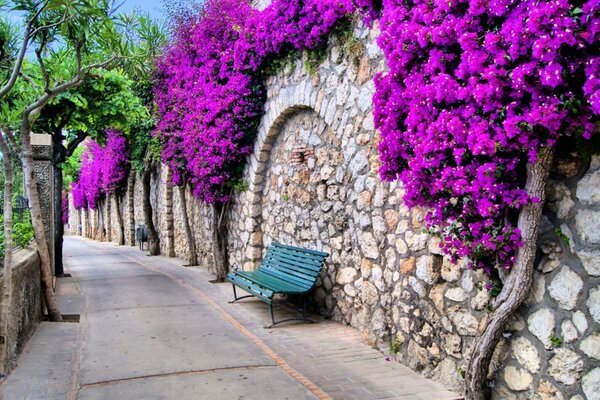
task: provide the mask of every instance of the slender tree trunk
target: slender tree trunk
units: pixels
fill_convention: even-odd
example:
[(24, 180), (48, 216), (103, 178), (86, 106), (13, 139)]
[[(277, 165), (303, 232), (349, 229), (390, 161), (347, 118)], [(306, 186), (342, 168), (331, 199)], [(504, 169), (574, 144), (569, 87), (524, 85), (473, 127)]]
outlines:
[(85, 226), (84, 235), (86, 238), (90, 238), (90, 218), (89, 214), (90, 210), (89, 208), (85, 209), (84, 210), (85, 222)]
[(165, 196), (165, 213), (167, 233), (167, 246), (166, 255), (169, 257), (175, 257), (175, 238), (174, 227), (173, 204), (173, 192), (172, 171), (169, 167), (167, 170), (167, 178)]
[(228, 270), (227, 254), (226, 205), (219, 203), (214, 203), (212, 209), (213, 224), (212, 241), (212, 245), (214, 260), (214, 264), (215, 282), (223, 282), (227, 274)]
[(98, 240), (101, 241), (105, 241), (106, 236), (105, 233), (105, 229), (104, 206), (105, 208), (104, 200), (101, 200), (99, 203), (97, 210), (98, 210)]
[(189, 250), (189, 256), (188, 265), (193, 266), (198, 265), (198, 258), (197, 254), (195, 237), (192, 231), (189, 221), (187, 209), (187, 202), (186, 191), (187, 183), (184, 181), (183, 185), (178, 187), (180, 196), (182, 217), (183, 222)]
[[(54, 231), (55, 239), (54, 243), (55, 265), (55, 275), (58, 277), (64, 276), (64, 271), (62, 259), (62, 255), (64, 231), (64, 225), (62, 219), (62, 193), (63, 179), (62, 170), (57, 165), (53, 165), (54, 186), (55, 188), (53, 200), (54, 200)], [(59, 160), (55, 160), (55, 162)]]
[(112, 242), (112, 200), (110, 195), (106, 195), (106, 199), (105, 226), (106, 226), (106, 241), (108, 242)]
[(77, 219), (78, 223), (77, 230), (77, 234), (81, 236), (84, 236), (83, 227), (83, 218), (82, 214), (83, 212), (83, 208), (82, 210), (81, 208), (77, 210)]
[(484, 400), (489, 398), (486, 384), (488, 377), (490, 360), (508, 320), (521, 305), (527, 297), (531, 287), (533, 278), (533, 267), (537, 246), (539, 221), (541, 216), (546, 194), (546, 189), (553, 160), (554, 149), (545, 149), (540, 153), (536, 162), (527, 166), (527, 178), (525, 189), (530, 196), (538, 198), (539, 202), (526, 205), (519, 214), (518, 224), (524, 245), (518, 252), (516, 262), (511, 272), (512, 277), (508, 280), (499, 297), (503, 300), (490, 316), (489, 321), (483, 332), (476, 338), (471, 355), (466, 377), (466, 400)]
[(119, 245), (123, 245), (125, 244), (125, 240), (124, 223), (121, 208), (120, 199), (119, 201), (120, 196), (117, 194), (115, 194), (115, 204), (117, 217), (118, 229), (118, 236), (117, 240)]
[(134, 198), (135, 182), (136, 176), (134, 171), (130, 171), (130, 178), (128, 182), (127, 194), (128, 200), (128, 226), (129, 224), (128, 237), (129, 245), (134, 246), (136, 245), (135, 238), (135, 217)]
[(154, 256), (160, 254), (160, 243), (158, 235), (153, 222), (153, 211), (150, 197), (151, 193), (151, 178), (153, 167), (149, 167), (144, 170), (142, 177), (143, 195), (143, 208), (146, 227), (147, 231), (148, 241), (149, 255)]
[(13, 171), (9, 147), (4, 138), (0, 133), (0, 151), (2, 152), (5, 177), (4, 192), (4, 240), (5, 244), (4, 265), (4, 289), (1, 300), (0, 307), (0, 373), (7, 374), (6, 360), (7, 356), (10, 313), (12, 304), (13, 282), (12, 275), (13, 253), (13, 240), (12, 236), (13, 226), (12, 198), (13, 190)]
[(64, 231), (64, 225), (62, 219), (62, 189), (63, 185), (62, 164), (65, 160), (64, 148), (62, 144), (62, 127), (51, 134), (53, 154), (53, 167), (54, 185), (55, 189), (53, 198), (54, 202), (54, 234), (55, 238), (54, 245), (55, 269), (55, 275), (59, 277), (64, 275), (64, 270), (63, 265), (62, 254)]
[(50, 255), (46, 240), (40, 200), (34, 173), (34, 165), (32, 153), (30, 131), (26, 123), (21, 128), (22, 152), (23, 169), (26, 191), (30, 201), (32, 223), (35, 235), (35, 238), (40, 258), (41, 282), (47, 309), (50, 317), (52, 321), (62, 321), (60, 310), (54, 294)]

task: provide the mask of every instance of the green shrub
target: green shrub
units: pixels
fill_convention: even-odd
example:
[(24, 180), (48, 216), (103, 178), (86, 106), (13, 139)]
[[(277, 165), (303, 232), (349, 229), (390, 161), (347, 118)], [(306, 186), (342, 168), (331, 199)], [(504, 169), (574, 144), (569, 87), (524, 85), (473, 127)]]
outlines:
[[(21, 218), (18, 213), (13, 215), (13, 239), (15, 247), (25, 247), (32, 241), (34, 234), (29, 212), (25, 211)], [(4, 216), (0, 214), (0, 257), (4, 257), (5, 248), (4, 231)]]

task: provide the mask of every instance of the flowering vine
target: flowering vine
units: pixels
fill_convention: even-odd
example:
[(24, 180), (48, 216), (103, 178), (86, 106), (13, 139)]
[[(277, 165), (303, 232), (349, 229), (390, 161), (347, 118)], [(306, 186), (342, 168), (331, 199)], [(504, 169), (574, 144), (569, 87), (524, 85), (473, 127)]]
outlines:
[(89, 141), (81, 159), (81, 169), (78, 181), (72, 183), (72, 190), (73, 204), (75, 208), (87, 208), (96, 209), (100, 200), (106, 196), (114, 194), (122, 187), (126, 180), (130, 169), (126, 138), (118, 131), (110, 129), (106, 132), (106, 145), (102, 146), (94, 141)]
[(378, 42), (386, 57), (389, 72), (376, 78), (376, 94), (374, 98), (376, 127), (381, 131), (381, 177), (386, 180), (401, 179), (406, 189), (405, 202), (410, 206), (421, 206), (429, 209), (426, 219), (428, 226), (442, 237), (442, 248), (455, 258), (467, 256), (479, 267), (487, 269), (496, 264), (508, 269), (513, 265), (516, 249), (522, 245), (520, 233), (512, 222), (517, 211), (529, 202), (537, 202), (523, 191), (524, 161), (533, 162), (544, 148), (554, 146), (561, 135), (581, 135), (588, 139), (594, 129), (593, 118), (600, 113), (599, 82), (599, 0), (588, 0), (580, 9), (568, 0), (541, 1), (537, 0), (414, 0), (402, 2), (386, 0), (381, 21), (382, 32)]
[(183, 177), (189, 178), (195, 195), (207, 203), (226, 202), (229, 196), (228, 186), (240, 176), (246, 157), (251, 151), (265, 101), (264, 74), (269, 62), (287, 52), (312, 48), (323, 43), (336, 23), (357, 8), (351, 0), (308, 0), (301, 2), (290, 0), (275, 0), (268, 7), (261, 11), (252, 8), (247, 0), (208, 0), (196, 20), (183, 25), (176, 33), (174, 44), (159, 62), (156, 75), (155, 94), (158, 113), (157, 133), (163, 140), (162, 160), (173, 170), (174, 183), (181, 184)]

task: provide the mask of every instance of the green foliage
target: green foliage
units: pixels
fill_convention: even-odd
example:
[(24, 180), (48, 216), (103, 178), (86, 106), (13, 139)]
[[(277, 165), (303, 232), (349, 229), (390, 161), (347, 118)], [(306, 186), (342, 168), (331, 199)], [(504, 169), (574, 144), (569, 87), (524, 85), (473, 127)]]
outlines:
[(245, 192), (249, 190), (249, 183), (245, 180), (242, 178), (237, 178), (239, 179), (235, 179), (228, 183), (233, 189), (234, 191), (239, 192)]
[(157, 161), (160, 160), (160, 153), (161, 145), (159, 136), (153, 137), (152, 132), (156, 126), (153, 117), (146, 120), (140, 121), (132, 126), (129, 140), (130, 150), (130, 158), (132, 169), (139, 173), (144, 171), (147, 162)]
[(497, 297), (501, 292), (503, 287), (503, 285), (501, 282), (497, 281), (496, 283), (495, 281), (490, 289), (490, 296), (493, 298)]
[(326, 42), (323, 44), (310, 49), (305, 50), (305, 54), (304, 63), (307, 70), (309, 74), (315, 74), (318, 70), (319, 66), (324, 62), (328, 54), (328, 47)]
[(397, 337), (394, 339), (393, 340), (391, 335), (388, 340), (389, 342), (389, 347), (390, 353), (395, 354), (396, 354), (399, 352), (400, 348), (400, 342)]
[(551, 334), (548, 338), (548, 339), (551, 343), (554, 349), (562, 346), (562, 342), (560, 339), (560, 338), (553, 334)]
[(568, 236), (563, 233), (560, 227), (556, 227), (555, 229), (554, 227), (554, 232), (568, 247), (570, 243), (570, 240)]
[[(13, 239), (15, 247), (25, 247), (32, 241), (34, 234), (29, 212), (24, 212), (22, 219), (18, 214), (14, 214), (13, 219)], [(0, 214), (0, 257), (4, 257), (5, 250), (4, 221), (4, 216)]]
[(81, 157), (85, 147), (81, 146), (76, 148), (72, 155), (68, 157), (62, 166), (63, 180), (63, 190), (69, 190), (71, 187), (71, 183), (78, 180), (81, 167)]
[(344, 53), (353, 63), (358, 64), (365, 51), (365, 47), (363, 42), (355, 36), (353, 28), (353, 19), (349, 17), (346, 17), (338, 24), (334, 32), (339, 40)]
[(140, 100), (133, 92), (133, 81), (126, 76), (121, 70), (100, 71), (82, 85), (61, 94), (51, 101), (43, 110), (34, 128), (41, 132), (53, 132), (57, 129), (66, 129), (69, 133), (66, 141), (72, 140), (78, 133), (83, 132), (97, 141), (102, 141), (105, 129), (110, 128), (116, 129), (127, 133), (132, 125), (141, 120), (149, 118), (149, 113)]

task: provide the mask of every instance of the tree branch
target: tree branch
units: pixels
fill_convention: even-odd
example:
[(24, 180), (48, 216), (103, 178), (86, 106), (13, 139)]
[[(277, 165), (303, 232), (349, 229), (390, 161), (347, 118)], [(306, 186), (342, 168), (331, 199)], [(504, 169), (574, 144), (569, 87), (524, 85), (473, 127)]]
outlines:
[(46, 0), (40, 9), (36, 13), (27, 23), (25, 28), (22, 42), (21, 47), (19, 51), (8, 82), (0, 89), (0, 99), (4, 97), (13, 87), (20, 73), (27, 49), (30, 41), (33, 36), (33, 33), (36, 33), (37, 29), (32, 32), (33, 23), (40, 15), (47, 6), (49, 1), (50, 0)]

